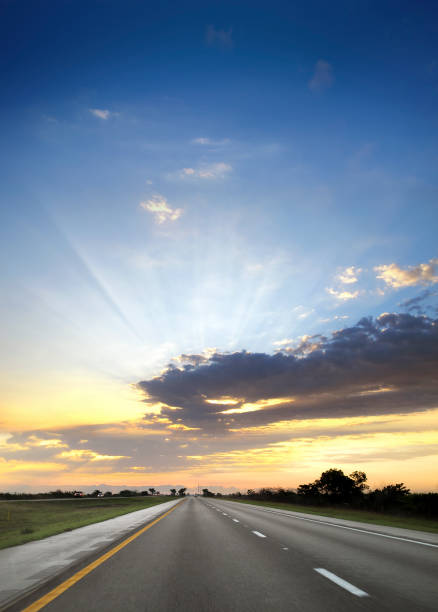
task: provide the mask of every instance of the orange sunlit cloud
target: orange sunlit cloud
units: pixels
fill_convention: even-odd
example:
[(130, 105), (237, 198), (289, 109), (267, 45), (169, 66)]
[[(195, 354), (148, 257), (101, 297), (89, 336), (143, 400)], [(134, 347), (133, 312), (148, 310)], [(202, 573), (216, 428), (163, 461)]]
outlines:
[(77, 461), (114, 461), (116, 460), (130, 458), (129, 456), (117, 455), (102, 455), (95, 452), (91, 450), (85, 449), (74, 449), (69, 451), (64, 451), (55, 456), (58, 458), (66, 460)]
[(221, 414), (241, 414), (251, 412), (253, 412), (274, 406), (277, 406), (283, 404), (289, 404), (295, 401), (295, 398), (285, 397), (281, 398), (275, 398), (259, 400), (255, 402), (249, 402), (243, 403), (241, 407), (234, 409), (230, 409), (222, 411), (221, 410)]
[[(412, 480), (408, 483), (414, 489), (437, 486), (433, 481), (438, 453), (438, 411), (405, 415), (342, 419), (325, 419), (289, 422), (244, 430), (232, 430), (226, 438), (192, 436), (183, 430), (174, 429), (166, 439), (167, 424), (163, 422), (159, 438), (167, 445), (168, 467), (164, 470), (159, 468), (153, 455), (141, 451), (143, 439), (154, 440), (157, 432), (153, 435), (138, 420), (115, 427), (95, 426), (94, 435), (102, 448), (108, 438), (108, 448), (114, 447), (116, 440), (120, 440), (120, 448), (130, 448), (132, 452), (115, 454), (96, 450), (92, 448), (60, 450), (68, 444), (63, 441), (71, 430), (66, 430), (57, 437), (28, 436), (27, 443), (15, 444), (10, 437), (3, 440), (3, 448), (10, 446), (8, 454), (16, 455), (26, 449), (30, 453), (47, 453), (47, 458), (33, 461), (16, 460), (0, 462), (0, 481), (3, 487), (14, 480), (26, 481), (30, 476), (35, 485), (47, 483), (47, 477), (58, 486), (94, 484), (104, 481), (107, 485), (140, 487), (161, 482), (189, 483), (196, 480), (215, 482), (224, 487), (253, 487), (274, 485), (293, 487), (316, 478), (327, 467), (339, 467), (348, 473), (357, 469), (366, 470), (371, 484), (377, 486), (393, 481), (397, 477), (398, 481)], [(241, 451), (237, 447), (241, 441), (245, 442)], [(228, 451), (220, 450), (224, 444), (228, 445)], [(46, 440), (48, 444), (35, 444)]]

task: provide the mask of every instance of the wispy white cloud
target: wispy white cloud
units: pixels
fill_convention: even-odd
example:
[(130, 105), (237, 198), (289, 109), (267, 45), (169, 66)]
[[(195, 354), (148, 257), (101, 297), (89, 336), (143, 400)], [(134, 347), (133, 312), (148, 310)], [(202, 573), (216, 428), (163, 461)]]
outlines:
[(212, 46), (218, 46), (222, 48), (233, 48), (232, 31), (232, 27), (227, 30), (215, 29), (215, 26), (209, 25), (206, 30), (205, 38), (207, 45)]
[(221, 146), (225, 145), (230, 144), (231, 140), (227, 138), (216, 140), (206, 137), (199, 137), (192, 140), (192, 144), (195, 144), (211, 146)]
[(306, 318), (314, 312), (313, 308), (309, 309), (301, 305), (300, 305), (293, 308), (293, 311), (298, 319), (304, 319)]
[(332, 65), (326, 61), (321, 59), (316, 64), (314, 73), (308, 84), (311, 91), (320, 92), (332, 86), (334, 81)]
[(338, 281), (344, 284), (353, 284), (358, 281), (358, 277), (362, 270), (361, 268), (355, 268), (353, 265), (344, 269), (337, 277)]
[(395, 288), (409, 287), (411, 286), (433, 284), (438, 283), (438, 258), (433, 258), (426, 263), (422, 263), (416, 266), (410, 266), (406, 268), (402, 268), (394, 263), (387, 265), (376, 266), (374, 269), (377, 273), (377, 278), (383, 280), (388, 287)]
[(224, 162), (215, 162), (217, 163), (206, 164), (196, 168), (189, 167), (183, 168), (178, 175), (183, 179), (188, 178), (205, 179), (209, 180), (213, 179), (221, 179), (223, 178), (232, 171), (232, 166)]
[(349, 266), (338, 273), (335, 278), (335, 286), (326, 288), (327, 292), (338, 300), (341, 301), (347, 301), (356, 299), (363, 292), (358, 289), (354, 291), (348, 291), (344, 286), (352, 285), (358, 282), (358, 277), (362, 270), (361, 268), (357, 268), (354, 266)]
[(333, 289), (335, 288), (327, 288), (327, 292), (331, 295), (335, 297), (339, 300), (344, 301), (355, 299), (359, 296), (359, 289), (353, 292), (338, 290)]
[(284, 338), (284, 339), (276, 341), (275, 340), (272, 344), (275, 346), (282, 347), (290, 345), (294, 342), (294, 340), (289, 338)]
[(106, 109), (91, 109), (90, 107), (89, 112), (96, 117), (103, 120), (108, 120), (111, 116), (115, 116), (117, 113), (112, 112)]
[(298, 316), (299, 319), (304, 319), (311, 315), (314, 311), (314, 309), (310, 309), (309, 311), (301, 312)]
[(349, 318), (349, 315), (335, 315), (332, 317), (321, 318), (317, 321), (320, 323), (327, 323), (332, 321), (345, 320)]
[(254, 262), (250, 263), (245, 264), (245, 270), (250, 274), (257, 274), (263, 272), (265, 268), (264, 264), (259, 262)]
[(140, 207), (154, 215), (155, 221), (159, 224), (169, 221), (175, 221), (180, 217), (183, 211), (181, 208), (173, 209), (169, 206), (165, 197), (161, 195), (155, 195), (148, 200), (140, 203)]

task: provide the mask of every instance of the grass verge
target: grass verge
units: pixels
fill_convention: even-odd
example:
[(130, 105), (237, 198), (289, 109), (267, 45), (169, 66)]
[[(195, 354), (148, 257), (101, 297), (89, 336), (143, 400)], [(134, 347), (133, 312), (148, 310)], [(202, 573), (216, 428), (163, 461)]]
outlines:
[(31, 541), (38, 540), (83, 526), (113, 518), (128, 513), (143, 509), (174, 499), (168, 496), (145, 496), (143, 497), (112, 497), (96, 499), (92, 498), (34, 501), (9, 501), (0, 503), (0, 549), (25, 543)]
[(355, 521), (417, 530), (434, 533), (438, 533), (438, 521), (430, 519), (418, 517), (407, 517), (391, 515), (380, 513), (360, 510), (350, 509), (331, 508), (315, 506), (306, 506), (277, 502), (270, 502), (250, 500), (240, 500), (234, 499), (239, 503), (251, 504), (293, 511), (303, 513), (313, 514), (327, 517), (351, 520)]

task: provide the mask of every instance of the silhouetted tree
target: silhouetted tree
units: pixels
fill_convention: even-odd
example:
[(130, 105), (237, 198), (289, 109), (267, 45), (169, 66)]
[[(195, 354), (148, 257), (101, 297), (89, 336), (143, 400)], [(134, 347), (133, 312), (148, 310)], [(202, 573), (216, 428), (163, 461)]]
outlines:
[(349, 476), (345, 475), (342, 470), (334, 468), (325, 471), (321, 474), (320, 478), (311, 483), (300, 485), (297, 490), (298, 495), (314, 499), (320, 497), (326, 501), (337, 503), (342, 502), (350, 502), (354, 498), (361, 496), (363, 492), (367, 487), (366, 483), (367, 477), (364, 472), (355, 471)]
[(150, 486), (149, 491), (151, 495), (155, 495), (156, 493), (156, 489), (152, 487), (151, 488)]
[(186, 493), (187, 488), (183, 487), (178, 490), (178, 495), (183, 497), (184, 495), (185, 497)]
[(316, 480), (315, 482), (306, 484), (299, 485), (297, 489), (297, 494), (307, 498), (314, 498), (318, 497), (320, 493), (319, 490), (318, 485)]
[(385, 495), (393, 499), (402, 499), (410, 493), (410, 489), (409, 489), (402, 483), (393, 484), (387, 485), (380, 491)]
[(355, 485), (353, 480), (344, 474), (342, 470), (333, 468), (322, 473), (318, 482), (318, 488), (321, 494), (328, 496), (330, 496), (332, 501), (345, 501), (351, 498), (353, 489)]
[(393, 484), (387, 485), (381, 489), (376, 489), (369, 494), (369, 501), (376, 510), (385, 512), (391, 509), (402, 508), (405, 501), (410, 492), (410, 490), (402, 483)]
[(364, 492), (365, 490), (369, 489), (369, 487), (366, 483), (367, 479), (365, 472), (361, 471), (354, 471), (348, 476), (354, 481), (355, 485), (355, 490), (358, 491)]
[(171, 490), (170, 488), (170, 493), (172, 496), (176, 496), (176, 490), (177, 489), (173, 488)]
[(268, 498), (268, 499), (272, 497), (274, 492), (273, 493), (273, 489), (269, 488), (261, 488), (259, 491), (259, 496), (263, 498)]

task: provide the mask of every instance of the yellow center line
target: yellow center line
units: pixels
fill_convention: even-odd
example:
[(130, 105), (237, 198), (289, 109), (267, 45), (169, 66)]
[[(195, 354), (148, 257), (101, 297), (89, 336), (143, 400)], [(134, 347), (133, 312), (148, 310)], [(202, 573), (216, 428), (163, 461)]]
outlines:
[(176, 505), (153, 521), (132, 535), (91, 563), (76, 573), (49, 592), (22, 610), (22, 612), (36, 612), (41, 609), (59, 596), (115, 554), (150, 528), (172, 512), (179, 504)]

